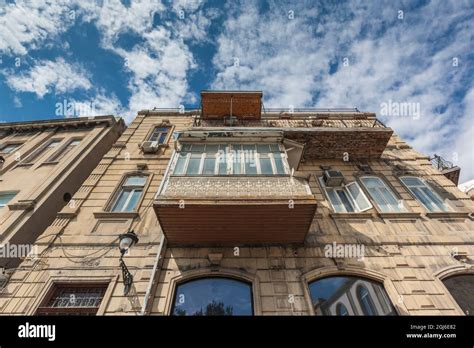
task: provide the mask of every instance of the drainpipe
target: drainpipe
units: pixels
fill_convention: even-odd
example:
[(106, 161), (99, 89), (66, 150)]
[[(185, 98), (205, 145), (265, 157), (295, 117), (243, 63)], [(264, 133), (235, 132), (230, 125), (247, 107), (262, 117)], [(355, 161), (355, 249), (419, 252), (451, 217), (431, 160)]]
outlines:
[[(143, 316), (146, 314), (149, 299), (152, 294), (152, 291), (156, 282), (155, 278), (161, 258), (161, 254), (163, 250), (165, 242), (165, 236), (162, 230), (162, 233), (155, 260), (151, 275), (145, 296), (143, 305), (141, 311), (140, 315)], [(164, 186), (165, 182), (168, 178), (168, 174), (170, 170), (171, 166), (174, 161), (176, 155), (176, 151), (173, 151), (173, 155), (172, 155), (169, 163), (165, 171), (164, 175), (157, 192), (157, 196), (160, 194)]]

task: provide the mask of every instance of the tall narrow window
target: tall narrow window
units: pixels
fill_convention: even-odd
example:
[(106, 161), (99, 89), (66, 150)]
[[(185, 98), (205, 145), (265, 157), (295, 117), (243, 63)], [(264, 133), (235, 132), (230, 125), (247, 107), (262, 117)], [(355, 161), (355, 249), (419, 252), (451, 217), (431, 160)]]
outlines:
[(25, 159), (24, 163), (31, 163), (45, 154), (48, 153), (54, 149), (60, 144), (62, 140), (60, 139), (53, 139), (33, 153)]
[(175, 297), (172, 315), (183, 316), (226, 316), (253, 315), (253, 310), (251, 284), (237, 280), (225, 278), (200, 278), (202, 279), (193, 280), (178, 285), (176, 289)]
[(58, 150), (53, 156), (48, 159), (48, 161), (52, 162), (53, 161), (59, 161), (63, 158), (80, 144), (81, 140), (79, 139), (74, 139), (70, 141), (69, 141), (66, 146)]
[(9, 154), (13, 152), (21, 146), (23, 144), (17, 143), (13, 143), (15, 144), (7, 144), (1, 148), (0, 152), (2, 153)]
[(361, 212), (370, 209), (372, 206), (358, 184), (355, 182), (350, 183), (344, 186), (336, 187), (330, 187), (326, 186), (322, 177), (318, 180), (325, 191), (327, 196), (333, 207), (334, 211), (339, 213), (356, 212)]
[(357, 288), (357, 297), (362, 310), (364, 315), (371, 316), (378, 315), (378, 314), (371, 296), (368, 290), (365, 286), (361, 285), (360, 284)]
[(0, 192), (0, 208), (5, 206), (15, 197), (16, 193), (17, 192)]
[(50, 293), (38, 309), (36, 313), (38, 315), (95, 315), (97, 312), (101, 303), (107, 288), (108, 284), (56, 284)]
[(166, 142), (170, 127), (155, 127), (148, 140), (149, 141), (156, 142), (159, 144), (163, 144)]
[(130, 176), (125, 180), (120, 189), (111, 210), (114, 212), (128, 212), (135, 211), (142, 195), (145, 183), (147, 179), (146, 176)]
[(376, 203), (382, 212), (401, 212), (406, 211), (401, 200), (397, 200), (392, 190), (387, 186), (383, 180), (377, 177), (362, 177), (361, 180), (364, 185), (369, 193), (371, 197)]
[(341, 303), (339, 303), (336, 307), (336, 309), (337, 315), (342, 316), (347, 316), (348, 314), (347, 308)]
[(430, 212), (445, 212), (449, 211), (448, 207), (438, 195), (434, 192), (432, 188), (427, 185), (424, 181), (416, 177), (401, 177), (400, 179), (421, 204)]

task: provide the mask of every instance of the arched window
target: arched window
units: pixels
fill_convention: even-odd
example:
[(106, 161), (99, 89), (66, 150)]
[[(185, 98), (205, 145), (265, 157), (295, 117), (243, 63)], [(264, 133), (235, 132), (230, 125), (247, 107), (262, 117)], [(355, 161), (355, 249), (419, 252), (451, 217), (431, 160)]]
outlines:
[(147, 175), (131, 175), (125, 178), (120, 187), (115, 195), (115, 199), (111, 207), (111, 212), (131, 212), (137, 210), (138, 203), (139, 203), (143, 193), (144, 187), (147, 181)]
[(388, 297), (382, 285), (377, 282), (370, 280), (353, 276), (333, 276), (316, 280), (309, 284), (309, 288), (313, 304), (314, 310), (316, 315), (396, 315), (396, 312)]
[(453, 297), (466, 315), (474, 315), (474, 275), (470, 274), (466, 275), (458, 275), (447, 278), (443, 280), (444, 285), (445, 285)]
[(178, 284), (176, 288), (172, 315), (189, 316), (221, 316), (244, 315), (253, 315), (252, 291), (249, 283), (233, 279), (216, 277), (212, 278), (202, 278)]
[(416, 177), (407, 177), (401, 177), (400, 179), (405, 186), (410, 190), (416, 198), (428, 211), (433, 212), (444, 212), (449, 211), (448, 207), (443, 201), (441, 197), (428, 185), (421, 179)]
[(345, 316), (349, 315), (347, 309), (342, 303), (338, 303), (336, 307), (336, 314), (340, 316)]
[(368, 289), (364, 286), (360, 284), (357, 288), (357, 297), (362, 310), (364, 315), (367, 315), (372, 316), (377, 315), (377, 311)]
[(399, 201), (391, 189), (387, 185), (383, 180), (378, 177), (372, 176), (367, 176), (360, 179), (363, 184), (367, 190), (370, 196), (377, 205), (382, 212), (399, 212), (406, 211), (403, 205), (401, 200)]

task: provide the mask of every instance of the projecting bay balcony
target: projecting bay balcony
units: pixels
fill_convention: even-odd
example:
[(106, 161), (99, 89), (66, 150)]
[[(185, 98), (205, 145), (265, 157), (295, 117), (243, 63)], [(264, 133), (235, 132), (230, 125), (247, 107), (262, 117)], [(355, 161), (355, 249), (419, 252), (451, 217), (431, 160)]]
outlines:
[(170, 245), (203, 245), (228, 246), (270, 244), (303, 243), (312, 221), (316, 208), (316, 200), (312, 194), (306, 179), (286, 176), (169, 176), (162, 190), (155, 198), (154, 208), (161, 226)]

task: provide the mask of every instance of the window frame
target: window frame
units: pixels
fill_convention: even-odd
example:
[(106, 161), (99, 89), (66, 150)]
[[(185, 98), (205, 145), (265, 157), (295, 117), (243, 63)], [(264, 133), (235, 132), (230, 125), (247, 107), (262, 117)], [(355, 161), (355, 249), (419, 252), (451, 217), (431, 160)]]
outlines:
[[(106, 211), (113, 213), (131, 213), (138, 212), (147, 190), (150, 178), (150, 174), (141, 172), (135, 172), (131, 173), (128, 173), (123, 176), (118, 185), (115, 189), (107, 205)], [(125, 188), (134, 188), (132, 189), (141, 188), (142, 192), (139, 199), (137, 201), (135, 208), (132, 210), (124, 210), (116, 211), (114, 210), (115, 206), (120, 198), (123, 191), (124, 185), (128, 179), (134, 177), (144, 177), (145, 181), (142, 186), (136, 185), (126, 185)], [(124, 204), (124, 207), (127, 207), (130, 202), (131, 198), (134, 194), (129, 194), (129, 196)]]
[[(182, 144), (181, 150), (176, 152), (176, 156), (173, 162), (171, 176), (181, 176), (185, 177), (202, 176), (288, 176), (290, 173), (286, 152), (282, 144), (276, 143), (263, 143), (263, 145), (277, 145), (285, 173), (278, 173), (278, 167), (275, 159), (274, 152), (268, 152), (264, 154), (270, 161), (272, 168), (272, 173), (262, 173), (260, 158), (263, 153), (259, 153), (256, 147), (259, 143), (243, 143), (188, 143)], [(247, 150), (243, 150), (242, 145), (251, 145), (255, 146), (254, 158), (255, 160), (256, 173), (245, 173), (246, 169), (246, 159), (245, 155)], [(206, 152), (206, 145), (219, 146), (218, 150), (214, 156), (215, 162), (213, 174), (204, 174), (203, 172), (206, 159), (209, 158), (209, 153)], [(197, 174), (188, 174), (189, 163), (193, 155), (200, 158), (198, 170)], [(182, 152), (187, 153), (181, 173), (176, 175), (176, 169)], [(219, 174), (221, 155), (225, 155), (226, 174)], [(204, 146), (203, 152), (192, 152), (192, 145), (197, 145)], [(234, 173), (235, 163), (240, 164), (240, 173)], [(183, 145), (191, 146), (190, 150), (182, 151)], [(233, 156), (240, 156), (240, 161), (235, 161)], [(225, 146), (223, 154), (219, 151), (222, 151), (221, 146)], [(233, 146), (239, 146), (240, 149), (234, 150)]]
[[(372, 201), (372, 205), (382, 214), (391, 213), (406, 213), (410, 211), (407, 208), (403, 199), (399, 195), (387, 181), (383, 178), (379, 176), (375, 175), (365, 175), (358, 177), (358, 180), (365, 191), (368, 198)], [(372, 195), (364, 181), (365, 178), (370, 178), (379, 180), (383, 184), (384, 188), (388, 191), (397, 203), (397, 207), (402, 207), (398, 209), (400, 210), (395, 210), (391, 209), (392, 205), (387, 203), (386, 205), (390, 208), (389, 211), (384, 211), (381, 207), (377, 201)], [(382, 194), (377, 190), (380, 196), (386, 201)]]
[(63, 142), (64, 138), (50, 138), (45, 141), (39, 148), (27, 156), (26, 156), (24, 160), (19, 163), (22, 165), (30, 165), (34, 164), (36, 160), (40, 159), (45, 155), (48, 150), (48, 148), (52, 143), (56, 142), (59, 144), (56, 146), (61, 146), (60, 144)]
[[(58, 282), (52, 284), (50, 288), (36, 309), (33, 315), (97, 315), (101, 306), (104, 302), (104, 300), (107, 296), (107, 293), (109, 289), (110, 282), (86, 282), (82, 283)], [(59, 293), (61, 289), (69, 289), (80, 288), (89, 289), (98, 288), (102, 289), (102, 296), (98, 306), (90, 307), (53, 307), (48, 305), (55, 295)]]
[[(74, 137), (69, 139), (54, 152), (45, 162), (46, 163), (57, 163), (73, 151), (80, 145), (84, 138), (80, 137)], [(65, 152), (73, 142), (77, 142), (75, 141), (79, 141), (79, 144), (76, 145), (65, 153)]]
[[(367, 287), (363, 284), (359, 284), (356, 288), (356, 293), (357, 299), (364, 316), (378, 316), (380, 315), (372, 298), (370, 292)], [(367, 309), (364, 304), (366, 304), (370, 307), (371, 307), (372, 314), (367, 314)], [(365, 293), (364, 296), (361, 296), (361, 291), (365, 289)], [(366, 298), (367, 298), (367, 302), (362, 301)]]
[(8, 206), (13, 199), (15, 198), (19, 191), (0, 191), (0, 196), (5, 195), (13, 195), (11, 199), (5, 204), (0, 203), (0, 208), (2, 208)]
[[(415, 200), (424, 207), (427, 212), (432, 213), (440, 213), (451, 212), (452, 210), (451, 208), (434, 189), (431, 185), (430, 185), (422, 178), (416, 176), (408, 175), (398, 176), (399, 180), (402, 184), (410, 193)], [(423, 187), (431, 191), (431, 192), (441, 203), (445, 208), (445, 210), (441, 209), (435, 210), (430, 209), (423, 201), (418, 198), (418, 197), (412, 189), (412, 187), (405, 183), (404, 178), (413, 178), (418, 180), (423, 184), (414, 186), (417, 187)], [(429, 199), (434, 206), (438, 206), (427, 194), (422, 191), (421, 193), (424, 197)]]
[[(20, 148), (24, 145), (24, 142), (7, 142), (3, 144), (2, 144), (0, 148), (0, 153), (5, 155), (9, 155), (13, 154)], [(4, 152), (4, 149), (13, 145), (17, 145), (12, 151), (8, 152)]]
[[(145, 139), (147, 139), (144, 141), (155, 142), (159, 145), (164, 145), (168, 144), (169, 139), (172, 132), (172, 126), (168, 124), (163, 124), (159, 125), (153, 125), (150, 132), (147, 135)], [(156, 130), (160, 128), (165, 128), (168, 130), (165, 132), (158, 132), (159, 135), (156, 141), (151, 139), (154, 135)], [(160, 144), (159, 139), (160, 139), (162, 134), (166, 134), (165, 138), (164, 139)]]
[(260, 314), (256, 312), (255, 303), (254, 285), (253, 282), (246, 279), (238, 278), (231, 276), (220, 274), (213, 275), (204, 275), (187, 279), (174, 283), (171, 299), (169, 316), (175, 316), (174, 313), (176, 305), (176, 301), (178, 294), (179, 287), (186, 284), (205, 279), (209, 279), (228, 280), (239, 282), (246, 285), (250, 292), (250, 299), (251, 315), (242, 315), (245, 316), (254, 316)]
[[(373, 206), (366, 194), (363, 190), (361, 186), (356, 180), (349, 183), (345, 185), (338, 187), (327, 187), (324, 183), (323, 177), (317, 177), (319, 183), (325, 195), (327, 200), (330, 204), (332, 208), (335, 213), (359, 213), (367, 211), (373, 208)], [(351, 212), (348, 211), (340, 198), (338, 194), (335, 195), (340, 204), (344, 209), (346, 211), (338, 211), (334, 205), (332, 200), (327, 190), (331, 190), (335, 192), (342, 191), (348, 198), (349, 203), (352, 207), (353, 211)], [(368, 208), (361, 209), (355, 198), (347, 187), (351, 185), (356, 185), (363, 196), (368, 205)]]

